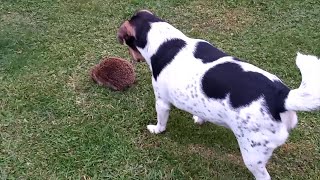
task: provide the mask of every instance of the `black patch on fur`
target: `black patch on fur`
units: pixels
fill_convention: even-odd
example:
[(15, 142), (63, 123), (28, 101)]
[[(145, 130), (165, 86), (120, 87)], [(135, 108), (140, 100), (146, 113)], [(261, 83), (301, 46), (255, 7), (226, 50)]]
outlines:
[(269, 142), (270, 141), (265, 140), (264, 144), (263, 145), (265, 148)]
[(265, 115), (264, 109), (262, 108), (260, 108), (260, 111), (263, 116)]
[(258, 142), (251, 141), (251, 147), (260, 146), (262, 145), (260, 144), (262, 143)]
[(245, 124), (247, 124), (249, 121), (245, 119), (242, 119), (242, 123)]
[(279, 112), (280, 113), (285, 111), (284, 103), (290, 89), (282, 83), (278, 81), (272, 81), (263, 75), (259, 73), (255, 72), (247, 72), (243, 71), (241, 67), (237, 63), (225, 62), (227, 63), (220, 64), (208, 70), (204, 75), (202, 79), (202, 88), (207, 97), (217, 99), (222, 99), (226, 98), (227, 94), (230, 94), (231, 105), (235, 108), (243, 107), (249, 104), (253, 101), (263, 96), (266, 101), (266, 105), (270, 113), (276, 121), (281, 121)]
[[(165, 22), (165, 21), (154, 15), (144, 11), (143, 11), (136, 13), (129, 21), (129, 23), (135, 28), (135, 32), (136, 36), (130, 44), (132, 44), (133, 45), (129, 47), (133, 48), (135, 51), (136, 47), (135, 46), (142, 48), (143, 48), (146, 46), (147, 42), (147, 35), (151, 27), (150, 23), (157, 22)], [(135, 48), (131, 47), (133, 46), (135, 47)], [(126, 43), (127, 45), (127, 40)]]
[(211, 43), (201, 41), (197, 43), (196, 48), (194, 52), (194, 57), (202, 60), (203, 63), (209, 63), (219, 59), (220, 58), (227, 56), (229, 56), (228, 55), (219, 49), (210, 44)]
[(153, 76), (156, 81), (158, 76), (164, 68), (168, 65), (179, 52), (182, 48), (186, 46), (186, 42), (180, 39), (172, 39), (168, 41), (167, 41), (160, 45), (160, 46), (157, 51), (151, 58), (151, 63)]
[(137, 52), (139, 52), (136, 46), (135, 38), (132, 36), (128, 36), (124, 38), (126, 45), (127, 45), (133, 50)]
[(252, 131), (255, 132), (259, 132), (261, 130), (258, 128), (253, 128)]

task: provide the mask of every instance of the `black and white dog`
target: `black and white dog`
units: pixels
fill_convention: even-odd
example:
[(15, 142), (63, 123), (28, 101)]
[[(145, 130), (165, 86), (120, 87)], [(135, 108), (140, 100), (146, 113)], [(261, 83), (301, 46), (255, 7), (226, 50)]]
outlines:
[(314, 56), (297, 53), (296, 62), (302, 74), (302, 83), (298, 89), (291, 90), (277, 77), (255, 66), (240, 60), (225, 53), (204, 40), (190, 38), (168, 23), (146, 10), (141, 10), (134, 14), (130, 19), (122, 24), (118, 31), (118, 38), (121, 43), (125, 43), (129, 48), (130, 53), (135, 60), (145, 60), (149, 66), (152, 73), (152, 83), (156, 100), (157, 124), (146, 126), (149, 131), (156, 134), (165, 131), (171, 105), (194, 115), (195, 123), (201, 124), (206, 121), (221, 125), (232, 130), (237, 139), (245, 165), (258, 180), (267, 180), (271, 178), (265, 167), (275, 148), (285, 143), (289, 135), (290, 130), (297, 125), (297, 116), (295, 111), (310, 111), (320, 109), (320, 60)]

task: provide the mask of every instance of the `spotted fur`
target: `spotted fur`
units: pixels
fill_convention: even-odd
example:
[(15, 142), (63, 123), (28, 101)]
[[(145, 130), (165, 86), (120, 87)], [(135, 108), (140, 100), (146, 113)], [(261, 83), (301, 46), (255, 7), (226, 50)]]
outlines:
[[(156, 100), (157, 124), (146, 126), (149, 131), (156, 134), (165, 131), (171, 105), (192, 114), (195, 123), (200, 124), (210, 122), (226, 127), (233, 132), (238, 142), (245, 165), (258, 180), (272, 179), (266, 169), (266, 165), (274, 150), (287, 140), (290, 130), (297, 125), (297, 116), (295, 111), (310, 111), (320, 108), (320, 62), (317, 57), (297, 54), (297, 64), (302, 74), (302, 84), (299, 89), (290, 90), (278, 77), (259, 68), (229, 55), (220, 50), (205, 40), (190, 38), (168, 23), (148, 11), (138, 11), (132, 18), (124, 23), (119, 30), (118, 37), (121, 41), (127, 41), (128, 46), (137, 54), (142, 56), (149, 66), (152, 73), (152, 83)], [(122, 33), (125, 26), (131, 31), (127, 33)], [(128, 33), (132, 35), (127, 37)]]

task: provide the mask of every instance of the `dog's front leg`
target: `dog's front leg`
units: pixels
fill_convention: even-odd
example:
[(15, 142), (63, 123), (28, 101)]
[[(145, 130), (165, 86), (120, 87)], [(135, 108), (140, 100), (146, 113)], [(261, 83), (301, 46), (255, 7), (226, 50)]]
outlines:
[(159, 98), (157, 99), (156, 100), (156, 104), (157, 120), (157, 124), (155, 125), (148, 125), (147, 128), (150, 132), (151, 133), (157, 134), (162, 132), (166, 130), (166, 127), (169, 116), (170, 108), (170, 104), (164, 101)]

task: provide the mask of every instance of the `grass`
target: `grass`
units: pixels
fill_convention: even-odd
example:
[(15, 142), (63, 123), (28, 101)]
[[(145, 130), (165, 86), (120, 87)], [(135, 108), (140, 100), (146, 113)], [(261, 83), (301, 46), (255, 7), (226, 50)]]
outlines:
[[(199, 126), (194, 125), (191, 119), (191, 115), (177, 109), (172, 110), (167, 132), (160, 135), (152, 135), (147, 132), (146, 125), (155, 122), (154, 98), (151, 83), (151, 76), (146, 64), (138, 64), (137, 69), (138, 84), (124, 92), (116, 92), (97, 86), (88, 78), (88, 70), (104, 56), (117, 56), (128, 58), (127, 50), (117, 42), (116, 32), (121, 23), (137, 9), (148, 8), (190, 36), (206, 39), (229, 53), (265, 69), (277, 75), (292, 88), (298, 87), (301, 79), (294, 58), (297, 51), (320, 56), (320, 3), (315, 0), (250, 1), (238, 0), (214, 1), (173, 0), (153, 1), (133, 0), (129, 1), (75, 0), (29, 0), (0, 0), (0, 137), (0, 179), (213, 179), (248, 179), (253, 178), (243, 164), (235, 138), (229, 130), (210, 124)], [(267, 167), (273, 179), (318, 179), (320, 172), (320, 113), (299, 113), (299, 125), (292, 133), (287, 143), (276, 151)]]

